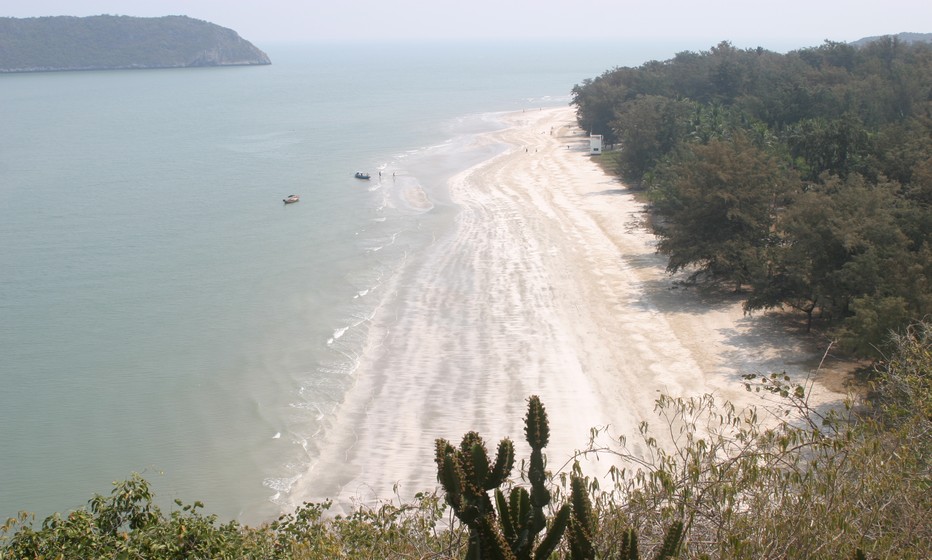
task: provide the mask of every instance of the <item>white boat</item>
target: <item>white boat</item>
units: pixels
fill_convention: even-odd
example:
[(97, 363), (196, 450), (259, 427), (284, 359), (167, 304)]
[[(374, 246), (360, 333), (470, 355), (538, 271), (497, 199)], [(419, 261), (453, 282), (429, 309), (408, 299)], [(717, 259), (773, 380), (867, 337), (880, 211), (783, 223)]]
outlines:
[(299, 202), (300, 198), (300, 196), (295, 194), (292, 194), (283, 199), (284, 204), (289, 204)]

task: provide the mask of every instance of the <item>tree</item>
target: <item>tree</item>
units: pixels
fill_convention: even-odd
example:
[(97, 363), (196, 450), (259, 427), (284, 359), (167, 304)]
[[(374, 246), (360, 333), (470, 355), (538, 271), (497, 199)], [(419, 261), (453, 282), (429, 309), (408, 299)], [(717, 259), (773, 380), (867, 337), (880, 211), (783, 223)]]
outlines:
[(771, 229), (777, 208), (782, 204), (791, 184), (791, 177), (774, 158), (750, 141), (744, 133), (738, 133), (728, 138), (711, 140), (707, 145), (691, 144), (666, 172), (662, 185), (652, 192), (652, 200), (657, 211), (664, 219), (658, 230), (661, 237), (659, 250), (669, 256), (668, 270), (672, 273), (685, 269), (693, 269), (693, 279), (702, 273), (734, 283), (736, 291), (756, 275), (761, 262), (761, 252), (772, 243)]
[(617, 117), (612, 123), (612, 127), (621, 144), (621, 150), (618, 161), (620, 174), (633, 185), (640, 185), (646, 175), (666, 156), (672, 152), (683, 139), (688, 128), (688, 119), (695, 110), (690, 102), (672, 100), (666, 97), (654, 95), (644, 95), (623, 104), (618, 108)]
[(857, 116), (848, 114), (841, 118), (835, 119), (827, 119), (823, 117), (805, 120), (792, 126), (787, 133), (787, 138), (791, 156), (799, 163), (804, 162), (803, 167), (807, 172), (804, 178), (816, 182), (822, 174), (828, 173), (845, 177), (852, 173), (864, 171), (867, 167), (866, 160), (870, 150), (870, 141), (868, 132)]
[(807, 314), (807, 326), (811, 327), (814, 313), (836, 319), (842, 327), (841, 337), (846, 347), (860, 355), (875, 355), (888, 332), (899, 330), (911, 321), (932, 311), (932, 265), (927, 244), (919, 245), (904, 230), (905, 221), (901, 216), (906, 202), (898, 196), (900, 188), (897, 183), (888, 181), (872, 184), (856, 174), (846, 180), (836, 177), (826, 177), (823, 184), (810, 186), (806, 192), (799, 194), (780, 216), (775, 226), (775, 243), (765, 252), (766, 270), (752, 281), (753, 291), (744, 306), (750, 310), (788, 305)]
[(626, 92), (626, 88), (620, 88), (617, 81), (617, 77), (617, 73), (607, 72), (594, 80), (587, 80), (581, 85), (575, 86), (572, 91), (573, 99), (572, 104), (577, 106), (577, 121), (582, 129), (591, 134), (601, 134), (606, 144), (612, 144), (618, 141), (614, 131), (610, 125), (615, 116), (615, 108), (623, 102)]

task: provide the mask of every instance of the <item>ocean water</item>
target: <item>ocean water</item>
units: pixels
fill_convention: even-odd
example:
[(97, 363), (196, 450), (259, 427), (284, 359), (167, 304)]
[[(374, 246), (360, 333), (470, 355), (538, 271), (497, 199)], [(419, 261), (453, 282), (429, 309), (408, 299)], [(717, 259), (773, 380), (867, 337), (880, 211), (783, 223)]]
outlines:
[[(25, 509), (40, 516), (80, 507), (95, 493), (109, 493), (110, 483), (138, 471), (151, 481), (162, 502), (204, 500), (209, 512), (254, 523), (270, 517), (319, 452), (321, 436), (355, 377), (373, 315), (397, 296), (384, 288), (454, 224), (457, 210), (443, 190), (445, 178), (495, 154), (500, 147), (471, 145), (471, 135), (498, 127), (497, 114), (569, 104), (571, 87), (612, 67), (671, 57), (682, 45), (583, 44), (407, 45), (264, 45), (274, 65), (261, 67), (0, 75), (0, 519)], [(301, 203), (284, 206), (282, 197), (300, 193)], [(353, 178), (357, 169), (372, 173), (369, 182)]]

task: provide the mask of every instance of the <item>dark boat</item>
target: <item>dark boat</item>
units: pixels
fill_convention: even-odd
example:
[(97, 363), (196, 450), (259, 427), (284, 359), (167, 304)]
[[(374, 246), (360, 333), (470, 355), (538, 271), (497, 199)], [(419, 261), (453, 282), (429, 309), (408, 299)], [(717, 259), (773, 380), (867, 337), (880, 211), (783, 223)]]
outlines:
[(284, 204), (289, 204), (299, 202), (300, 198), (300, 196), (295, 194), (292, 194), (283, 199)]
[(356, 172), (355, 174), (355, 178), (360, 179), (369, 180), (370, 178), (370, 174), (368, 173), (360, 172)]

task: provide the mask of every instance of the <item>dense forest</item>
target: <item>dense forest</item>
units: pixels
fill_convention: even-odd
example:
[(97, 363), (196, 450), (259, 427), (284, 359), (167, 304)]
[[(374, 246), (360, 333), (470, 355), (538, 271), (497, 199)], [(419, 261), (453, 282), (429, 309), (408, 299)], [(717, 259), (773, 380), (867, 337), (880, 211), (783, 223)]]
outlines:
[(268, 56), (232, 30), (207, 22), (183, 16), (170, 16), (155, 18), (101, 15), (81, 18), (65, 16), (33, 18), (0, 18), (0, 72), (25, 72), (34, 71), (181, 67), (270, 64)]
[(856, 355), (877, 357), (889, 332), (932, 314), (932, 45), (886, 36), (859, 47), (833, 42), (780, 55), (760, 48), (741, 50), (724, 41), (706, 52), (680, 52), (670, 61), (651, 61), (637, 68), (616, 68), (574, 87), (573, 96), (580, 126), (618, 148), (603, 157), (629, 186), (646, 191), (661, 252), (669, 257), (668, 271), (689, 271), (692, 280), (723, 282), (746, 294), (746, 309), (792, 308), (803, 314), (809, 326), (825, 327)]

